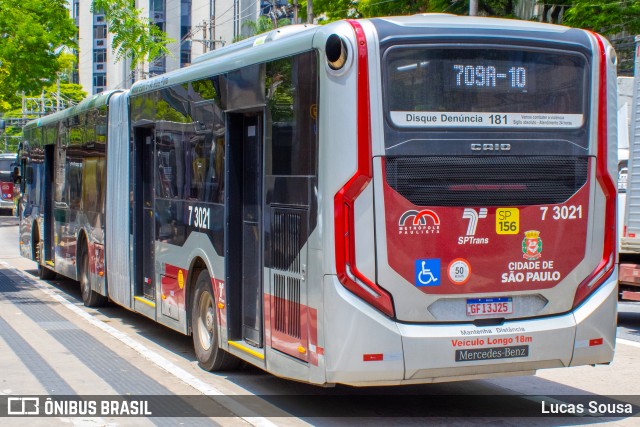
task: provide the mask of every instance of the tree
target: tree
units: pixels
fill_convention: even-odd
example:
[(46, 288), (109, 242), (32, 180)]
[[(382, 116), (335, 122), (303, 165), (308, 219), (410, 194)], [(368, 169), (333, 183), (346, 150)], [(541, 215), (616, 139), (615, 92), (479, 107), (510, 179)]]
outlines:
[[(496, 17), (513, 17), (514, 10), (517, 0), (478, 0), (478, 15)], [(469, 9), (469, 0), (461, 1), (461, 2), (454, 0), (431, 0), (429, 4), (431, 9), (430, 12), (443, 12), (461, 15), (468, 15)]]
[(640, 34), (640, 3), (636, 0), (573, 0), (572, 7), (565, 12), (563, 23), (565, 25), (593, 30), (604, 35), (612, 35), (624, 32), (631, 34)]
[(18, 100), (18, 94), (24, 91), (28, 93), (39, 93), (44, 86), (55, 80), (56, 73), (60, 70), (60, 64), (57, 59), (63, 47), (75, 47), (76, 28), (69, 14), (66, 0), (0, 0), (0, 110), (5, 110)]
[[(233, 42), (239, 41), (245, 38), (265, 33), (270, 31), (274, 29), (274, 22), (269, 18), (265, 16), (259, 16), (256, 21), (247, 21), (243, 23), (243, 27), (247, 29), (250, 33), (250, 35), (246, 37), (242, 36), (236, 37)], [(292, 24), (290, 20), (286, 18), (278, 20), (278, 27), (281, 27)]]
[[(315, 16), (324, 15), (329, 21), (348, 18), (366, 18), (382, 16), (390, 16), (407, 15), (430, 12), (444, 12), (462, 15), (468, 15), (469, 1), (449, 0), (314, 0), (314, 12)], [(507, 17), (512, 16), (516, 0), (479, 0), (479, 15)]]
[(104, 13), (108, 26), (108, 31), (114, 35), (112, 46), (116, 62), (126, 58), (131, 59), (131, 70), (139, 64), (145, 61), (150, 61), (170, 53), (167, 45), (175, 41), (170, 38), (147, 18), (141, 15), (141, 11), (135, 7), (135, 0), (93, 0), (92, 7), (92, 12), (100, 11)]

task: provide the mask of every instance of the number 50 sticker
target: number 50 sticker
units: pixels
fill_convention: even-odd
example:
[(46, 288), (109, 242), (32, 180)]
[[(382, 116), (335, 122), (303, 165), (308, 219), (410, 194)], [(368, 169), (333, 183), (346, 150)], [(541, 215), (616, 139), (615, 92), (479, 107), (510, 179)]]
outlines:
[(457, 258), (452, 261), (448, 266), (448, 277), (454, 284), (461, 285), (467, 282), (471, 273), (471, 267), (468, 261), (461, 258)]

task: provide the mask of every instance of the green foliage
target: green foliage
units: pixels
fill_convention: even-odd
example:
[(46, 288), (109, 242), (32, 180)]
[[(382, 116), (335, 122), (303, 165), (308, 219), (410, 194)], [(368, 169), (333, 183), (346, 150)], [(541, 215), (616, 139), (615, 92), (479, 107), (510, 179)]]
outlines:
[[(87, 92), (84, 91), (81, 85), (77, 84), (67, 83), (60, 83), (60, 92), (63, 98), (68, 99), (76, 103), (78, 103), (87, 97)], [(55, 83), (45, 88), (51, 94), (55, 94), (57, 89)]]
[(271, 113), (273, 122), (282, 122), (293, 121), (294, 113), (291, 107), (293, 104), (293, 97), (294, 91), (292, 75), (292, 59), (286, 58), (269, 63), (266, 72), (266, 82), (265, 86), (268, 109)]
[[(318, 17), (323, 14), (326, 18), (322, 19), (322, 22), (331, 22), (337, 20), (349, 18), (357, 18), (361, 17), (356, 8), (362, 2), (351, 0), (313, 0), (313, 9), (315, 17)], [(305, 7), (301, 9), (303, 16), (306, 16), (306, 1), (305, 3)]]
[(60, 68), (60, 72), (59, 74), (61, 82), (68, 83), (71, 81), (71, 77), (74, 69), (77, 62), (77, 56), (73, 53), (62, 51), (59, 56), (58, 60)]
[(104, 12), (108, 27), (108, 31), (114, 35), (112, 46), (116, 62), (126, 58), (131, 59), (131, 69), (134, 69), (136, 65), (145, 61), (150, 61), (170, 53), (167, 45), (175, 41), (170, 38), (147, 18), (142, 15), (141, 10), (136, 8), (134, 0), (93, 0), (92, 11), (100, 10)]
[(613, 35), (624, 31), (630, 34), (640, 34), (640, 2), (636, 0), (572, 0), (573, 6), (565, 12), (563, 23), (565, 25), (593, 30), (604, 35)]
[[(478, 0), (478, 15), (482, 16), (501, 17), (513, 17), (514, 10), (518, 0)], [(453, 0), (432, 0), (429, 2), (430, 8), (429, 12), (443, 12), (461, 15), (468, 15), (469, 9), (469, 0), (467, 0), (460, 2)]]
[[(314, 0), (313, 4), (315, 16), (322, 15), (326, 16), (324, 23), (347, 18), (366, 18), (382, 16), (394, 16), (433, 12), (443, 12), (462, 15), (468, 15), (469, 1), (449, 0)], [(478, 15), (511, 17), (517, 0), (478, 0)], [(301, 2), (301, 11), (306, 11), (306, 2)]]
[(69, 14), (66, 0), (0, 0), (0, 110), (6, 110), (16, 103), (20, 92), (39, 93), (43, 86), (56, 79), (56, 73), (62, 69), (58, 59), (62, 46), (75, 47), (76, 28)]
[(430, 9), (432, 2), (428, 0), (413, 0), (399, 1), (395, 0), (389, 1), (371, 0), (369, 1), (362, 1), (358, 3), (357, 10), (361, 13), (363, 17), (389, 16), (406, 15), (435, 11)]
[[(247, 36), (243, 36), (241, 35), (234, 38), (233, 43), (250, 37), (268, 32), (274, 29), (274, 25), (273, 21), (269, 18), (265, 16), (261, 16), (255, 21), (246, 21), (241, 25), (248, 30), (250, 34)], [(282, 27), (291, 24), (291, 21), (288, 19), (279, 19), (278, 22), (278, 27)]]
[(182, 123), (190, 123), (194, 121), (188, 116), (186, 116), (170, 106), (165, 100), (160, 100), (157, 105), (156, 114), (156, 119), (164, 121)]
[[(79, 84), (61, 83), (60, 86), (60, 93), (62, 98), (68, 100), (78, 103), (86, 98), (87, 94)], [(4, 118), (18, 118), (22, 117), (22, 114), (20, 102), (11, 106), (11, 109), (7, 109), (4, 114)], [(57, 88), (56, 84), (50, 84), (44, 88), (46, 100), (50, 100), (49, 105), (55, 105), (55, 97), (57, 92)], [(21, 134), (22, 128), (9, 126), (6, 131), (8, 135), (17, 135)], [(38, 97), (42, 95), (38, 93), (36, 94), (28, 94), (27, 97)], [(30, 120), (36, 116), (29, 116)]]
[(246, 21), (242, 24), (244, 28), (251, 32), (251, 36), (261, 34), (270, 31), (274, 28), (273, 21), (269, 18), (265, 16), (259, 16), (257, 21)]
[(192, 82), (192, 87), (194, 92), (198, 93), (200, 97), (204, 100), (213, 100), (218, 98), (218, 96), (212, 79), (205, 79), (201, 80)]

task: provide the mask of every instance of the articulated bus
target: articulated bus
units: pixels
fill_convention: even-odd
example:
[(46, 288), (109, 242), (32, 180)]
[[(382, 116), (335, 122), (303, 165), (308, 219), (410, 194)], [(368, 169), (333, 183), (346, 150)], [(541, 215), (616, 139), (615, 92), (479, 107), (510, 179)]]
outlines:
[(95, 307), (109, 300), (192, 337), (198, 362), (206, 370), (228, 370), (245, 361), (281, 377), (321, 385), (397, 385), (535, 373), (536, 369), (610, 363), (615, 347), (616, 291), (616, 56), (606, 39), (586, 31), (530, 22), (444, 15), (414, 16), (341, 21), (322, 26), (287, 26), (205, 54), (189, 67), (133, 84), (132, 90), (103, 93), (72, 108), (28, 123), (22, 147), (21, 254), (36, 261), (42, 278), (60, 274), (80, 282), (84, 304)]

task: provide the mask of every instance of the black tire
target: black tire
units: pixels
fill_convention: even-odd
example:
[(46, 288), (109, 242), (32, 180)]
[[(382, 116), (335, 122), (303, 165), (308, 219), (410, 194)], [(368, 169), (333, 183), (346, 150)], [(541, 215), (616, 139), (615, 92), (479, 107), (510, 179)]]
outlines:
[(240, 365), (240, 360), (222, 349), (218, 347), (218, 327), (216, 310), (214, 306), (214, 299), (212, 291), (212, 284), (210, 276), (207, 270), (203, 270), (199, 274), (197, 278), (191, 304), (191, 323), (194, 348), (198, 363), (201, 368), (208, 371), (223, 371), (236, 369)]
[(57, 276), (56, 272), (50, 269), (39, 264), (38, 265), (38, 275), (41, 280), (55, 280)]
[(81, 258), (80, 285), (83, 303), (88, 307), (102, 307), (106, 302), (108, 298), (93, 290), (91, 284), (88, 252), (84, 249), (81, 254)]

